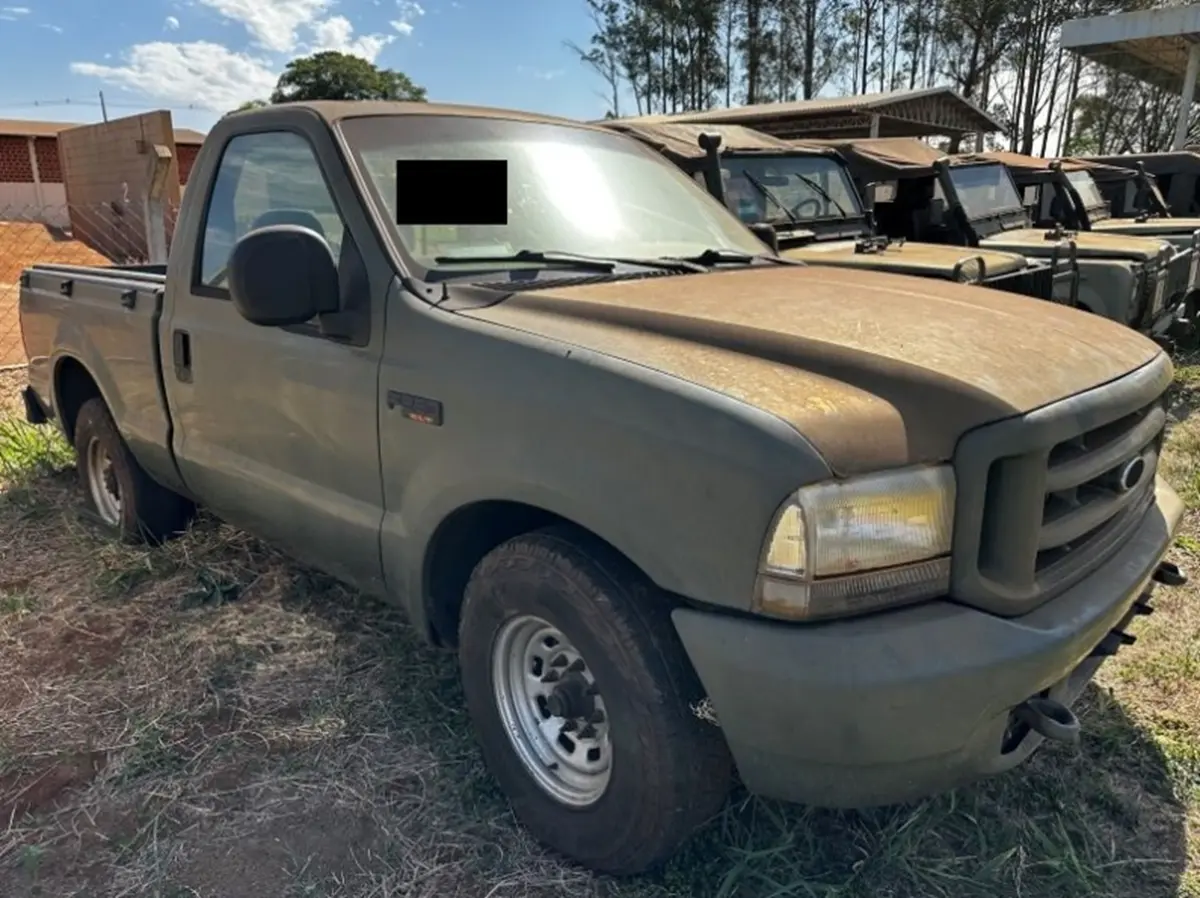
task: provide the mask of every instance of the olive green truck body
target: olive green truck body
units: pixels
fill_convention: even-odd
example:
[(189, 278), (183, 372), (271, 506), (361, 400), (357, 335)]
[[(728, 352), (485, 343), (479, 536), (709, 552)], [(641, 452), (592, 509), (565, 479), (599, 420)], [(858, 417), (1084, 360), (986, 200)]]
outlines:
[[(1184, 510), (1156, 472), (1173, 366), (1158, 346), (1126, 327), (1055, 304), (936, 279), (782, 263), (695, 183), (637, 142), (602, 129), (536, 116), (459, 107), (365, 103), (288, 105), (225, 116), (208, 136), (195, 165), (165, 269), (37, 266), (23, 273), (19, 311), (30, 364), (26, 405), (31, 422), (56, 421), (76, 446), (92, 508), (124, 537), (172, 535), (196, 503), (364, 591), (399, 603), (430, 641), (458, 649), (466, 698), (487, 761), (525, 824), (542, 840), (595, 869), (631, 873), (661, 861), (723, 801), (733, 765), (753, 792), (831, 807), (867, 806), (925, 796), (1018, 765), (1045, 737), (1072, 740), (1079, 727), (1068, 707), (1160, 584), (1184, 580), (1163, 558)], [(396, 225), (396, 158), (508, 157), (509, 224), (479, 230)], [(586, 197), (575, 198), (581, 164), (594, 168)]]

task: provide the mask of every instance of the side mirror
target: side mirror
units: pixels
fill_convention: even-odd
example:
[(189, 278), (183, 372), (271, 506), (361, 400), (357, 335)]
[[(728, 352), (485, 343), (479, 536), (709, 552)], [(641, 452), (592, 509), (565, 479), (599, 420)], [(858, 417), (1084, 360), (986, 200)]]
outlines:
[(230, 255), (228, 276), (232, 301), (238, 312), (251, 323), (263, 326), (283, 326), (304, 323), (317, 315), (338, 312), (339, 292), (337, 265), (328, 243), (313, 230), (295, 225), (275, 225), (252, 231), (237, 241)]
[(749, 230), (761, 241), (769, 247), (773, 254), (778, 255), (779, 251), (778, 235), (775, 229), (771, 224), (764, 222), (759, 222), (748, 225)]

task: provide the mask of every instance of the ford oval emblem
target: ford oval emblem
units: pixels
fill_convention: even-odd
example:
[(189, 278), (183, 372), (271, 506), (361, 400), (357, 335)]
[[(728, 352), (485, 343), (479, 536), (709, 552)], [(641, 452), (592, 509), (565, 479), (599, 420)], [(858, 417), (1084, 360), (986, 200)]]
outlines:
[(1140, 482), (1145, 474), (1146, 466), (1145, 459), (1140, 455), (1131, 459), (1121, 468), (1117, 480), (1118, 490), (1123, 493), (1133, 490)]

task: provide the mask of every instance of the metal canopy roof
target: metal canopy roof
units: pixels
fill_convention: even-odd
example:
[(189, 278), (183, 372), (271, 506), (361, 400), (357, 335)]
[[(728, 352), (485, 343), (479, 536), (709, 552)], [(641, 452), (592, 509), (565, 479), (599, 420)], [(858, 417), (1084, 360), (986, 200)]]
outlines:
[(1200, 41), (1200, 4), (1138, 11), (1071, 20), (1064, 23), (1061, 30), (1060, 46), (1085, 58), (1148, 83), (1181, 94), (1188, 65), (1189, 48)]
[(784, 139), (815, 138), (960, 136), (969, 133), (1002, 133), (1004, 126), (947, 86), (918, 90), (903, 90), (844, 97), (756, 105), (668, 115), (645, 116), (627, 120), (643, 124), (698, 123), (742, 125)]

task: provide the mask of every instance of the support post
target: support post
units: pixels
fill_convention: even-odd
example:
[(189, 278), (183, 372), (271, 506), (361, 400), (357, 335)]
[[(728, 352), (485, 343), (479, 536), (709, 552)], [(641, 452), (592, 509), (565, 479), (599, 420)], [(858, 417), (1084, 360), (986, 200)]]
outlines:
[(172, 152), (168, 147), (156, 143), (149, 150), (147, 187), (144, 197), (143, 209), (148, 259), (150, 264), (166, 264), (168, 253), (165, 216), (166, 208), (162, 199), (170, 170)]
[(880, 129), (880, 117), (877, 113), (870, 116), (870, 138), (878, 138)]
[(1195, 92), (1196, 79), (1200, 73), (1200, 44), (1192, 43), (1189, 47), (1188, 60), (1185, 77), (1183, 83), (1173, 147), (1177, 151), (1183, 149), (1186, 142), (1188, 128)]

